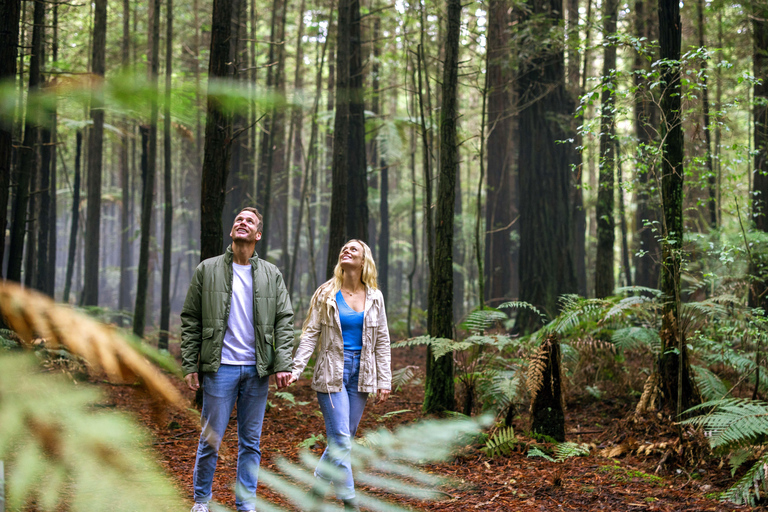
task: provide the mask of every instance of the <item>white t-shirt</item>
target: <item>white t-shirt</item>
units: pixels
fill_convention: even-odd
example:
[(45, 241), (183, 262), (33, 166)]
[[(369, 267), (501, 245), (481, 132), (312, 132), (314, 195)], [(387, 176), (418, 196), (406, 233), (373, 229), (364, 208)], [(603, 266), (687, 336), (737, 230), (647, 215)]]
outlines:
[(253, 282), (251, 265), (240, 265), (233, 262), (233, 290), (227, 328), (224, 337), (221, 360), (221, 364), (240, 365), (256, 365), (254, 322), (253, 313)]

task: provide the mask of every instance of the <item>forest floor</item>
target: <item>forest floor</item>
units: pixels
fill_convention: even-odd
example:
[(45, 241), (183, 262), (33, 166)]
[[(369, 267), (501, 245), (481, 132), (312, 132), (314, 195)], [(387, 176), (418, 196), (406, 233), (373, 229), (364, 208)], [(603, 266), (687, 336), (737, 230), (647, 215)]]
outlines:
[[(528, 429), (528, 418), (524, 416), (515, 419), (515, 431), (521, 441), (509, 455), (490, 458), (478, 450), (472, 449), (447, 462), (425, 466), (428, 472), (452, 478), (453, 483), (442, 487), (445, 498), (438, 501), (422, 501), (388, 493), (366, 486), (357, 486), (368, 494), (414, 509), (446, 512), (479, 510), (488, 511), (700, 511), (759, 510), (718, 502), (715, 495), (734, 482), (728, 463), (717, 458), (698, 456), (695, 465), (677, 465), (674, 448), (677, 437), (673, 428), (652, 424), (638, 424), (628, 420), (635, 404), (618, 400), (592, 400), (587, 403), (568, 403), (566, 414), (566, 440), (592, 444), (593, 448), (588, 456), (569, 458), (562, 462), (551, 462), (539, 457), (527, 458), (529, 439), (522, 434)], [(106, 386), (108, 404), (132, 414), (151, 431), (160, 462), (176, 482), (182, 496), (191, 497), (193, 467), (199, 434), (199, 423), (190, 415), (167, 413), (158, 417), (149, 397), (136, 386)], [(261, 440), (262, 467), (273, 469), (279, 456), (297, 461), (300, 443), (313, 435), (324, 434), (324, 424), (308, 380), (303, 379), (288, 389), (302, 405), (271, 397), (274, 406), (267, 411)], [(393, 369), (409, 365), (418, 366), (417, 377), (383, 404), (368, 404), (357, 435), (384, 427), (390, 429), (422, 419), (423, 382), (425, 349), (393, 349)], [(214, 482), (214, 499), (234, 510), (232, 486), (235, 478), (237, 438), (234, 414), (224, 440), (225, 453), (220, 460)], [(259, 494), (277, 505), (293, 510), (284, 497), (261, 484)], [(178, 380), (178, 387), (192, 400), (194, 395)], [(323, 443), (316, 443), (311, 450), (318, 456), (322, 451)], [(381, 418), (387, 412), (411, 410)]]

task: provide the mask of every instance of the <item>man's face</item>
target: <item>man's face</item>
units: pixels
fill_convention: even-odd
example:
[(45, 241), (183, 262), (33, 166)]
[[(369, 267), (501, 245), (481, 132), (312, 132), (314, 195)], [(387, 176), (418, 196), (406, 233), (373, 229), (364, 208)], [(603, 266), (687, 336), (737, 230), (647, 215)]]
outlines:
[(230, 235), (233, 241), (249, 243), (254, 243), (261, 239), (262, 234), (259, 230), (260, 226), (259, 220), (254, 213), (247, 211), (241, 211), (235, 219)]

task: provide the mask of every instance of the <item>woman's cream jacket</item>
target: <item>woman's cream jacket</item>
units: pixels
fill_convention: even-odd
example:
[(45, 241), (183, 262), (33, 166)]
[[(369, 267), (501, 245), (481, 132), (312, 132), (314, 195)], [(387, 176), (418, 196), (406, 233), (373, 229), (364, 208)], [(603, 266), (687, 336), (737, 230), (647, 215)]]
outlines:
[[(334, 393), (342, 390), (344, 369), (343, 340), (336, 300), (334, 296), (326, 299), (325, 306), (318, 300), (310, 313), (309, 321), (301, 336), (293, 363), (293, 376), (298, 380), (316, 347), (318, 352), (311, 386), (313, 390), (325, 393)], [(390, 340), (383, 297), (379, 290), (366, 287), (366, 296), (364, 312), (363, 336), (358, 385), (358, 392), (375, 392), (379, 389), (389, 390), (391, 386), (391, 365)]]

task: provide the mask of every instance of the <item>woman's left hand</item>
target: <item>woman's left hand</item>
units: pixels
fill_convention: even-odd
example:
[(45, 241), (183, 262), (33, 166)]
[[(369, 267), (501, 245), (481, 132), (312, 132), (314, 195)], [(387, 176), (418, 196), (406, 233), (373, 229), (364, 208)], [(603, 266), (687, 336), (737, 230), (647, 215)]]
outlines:
[(380, 403), (385, 402), (388, 398), (390, 394), (390, 390), (382, 389), (378, 389), (376, 395), (376, 403)]

